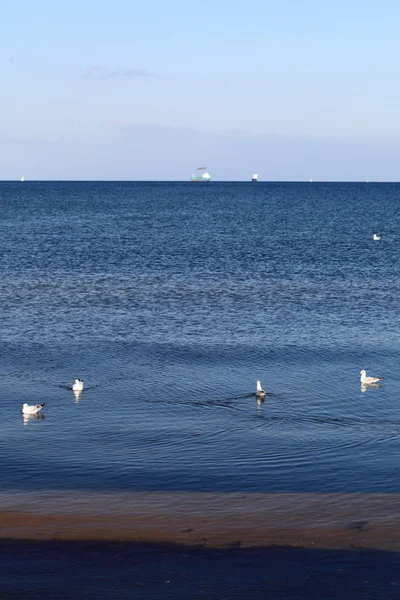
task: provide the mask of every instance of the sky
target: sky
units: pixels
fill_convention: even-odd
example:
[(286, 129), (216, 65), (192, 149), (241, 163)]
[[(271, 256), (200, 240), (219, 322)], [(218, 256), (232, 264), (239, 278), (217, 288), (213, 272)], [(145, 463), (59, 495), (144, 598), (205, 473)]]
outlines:
[(400, 6), (398, 0), (222, 0), (197, 2), (149, 0), (71, 0), (61, 3), (50, 0), (1, 0), (0, 71), (2, 82), (0, 98), (0, 179), (54, 180), (187, 180), (197, 167), (206, 165), (214, 180), (249, 180), (255, 171), (261, 180), (400, 181), (400, 44), (399, 40)]

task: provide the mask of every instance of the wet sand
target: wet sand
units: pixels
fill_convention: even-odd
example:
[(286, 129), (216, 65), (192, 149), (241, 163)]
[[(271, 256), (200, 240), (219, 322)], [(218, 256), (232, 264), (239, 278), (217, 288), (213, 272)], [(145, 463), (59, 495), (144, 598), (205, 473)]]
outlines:
[(102, 493), (58, 492), (0, 494), (0, 599), (17, 598), (107, 598), (170, 599), (213, 598), (220, 600), (238, 598), (283, 598), (287, 599), (362, 598), (400, 598), (400, 494), (280, 494)]

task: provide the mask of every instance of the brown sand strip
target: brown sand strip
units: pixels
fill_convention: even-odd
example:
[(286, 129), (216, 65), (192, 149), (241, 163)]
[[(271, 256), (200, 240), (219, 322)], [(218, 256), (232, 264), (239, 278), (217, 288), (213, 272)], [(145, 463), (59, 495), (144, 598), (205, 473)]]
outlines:
[(0, 538), (42, 540), (93, 540), (155, 542), (170, 542), (188, 545), (200, 545), (212, 547), (241, 547), (283, 545), (297, 547), (332, 549), (363, 548), (400, 551), (400, 494), (264, 494), (164, 493), (158, 492), (124, 493), (60, 492), (48, 493), (0, 493)]

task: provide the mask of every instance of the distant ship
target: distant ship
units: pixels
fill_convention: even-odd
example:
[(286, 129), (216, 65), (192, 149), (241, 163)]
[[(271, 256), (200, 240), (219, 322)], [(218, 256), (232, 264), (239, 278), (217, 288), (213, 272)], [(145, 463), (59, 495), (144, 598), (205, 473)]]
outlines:
[(20, 179), (21, 182), (24, 182), (24, 177), (23, 175)]
[(201, 175), (196, 175), (193, 173), (190, 179), (191, 182), (210, 182), (211, 180), (211, 175), (206, 171), (206, 167), (200, 167), (196, 170), (199, 171), (203, 171), (205, 172)]
[(254, 182), (258, 182), (258, 174), (254, 173), (256, 174), (253, 174), (252, 179), (251, 181)]

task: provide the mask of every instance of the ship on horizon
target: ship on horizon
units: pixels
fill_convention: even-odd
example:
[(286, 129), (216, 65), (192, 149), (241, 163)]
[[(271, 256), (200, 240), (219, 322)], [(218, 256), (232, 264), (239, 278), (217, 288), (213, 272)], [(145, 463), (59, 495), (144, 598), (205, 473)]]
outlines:
[(207, 168), (205, 167), (200, 167), (196, 170), (199, 171), (205, 171), (201, 175), (197, 175), (193, 173), (190, 179), (191, 182), (210, 182), (211, 180), (211, 175), (207, 172)]
[(254, 182), (258, 182), (258, 174), (256, 173), (254, 174), (253, 175), (251, 181)]

